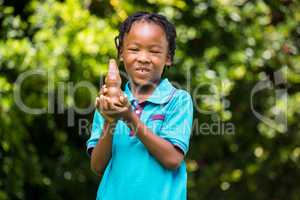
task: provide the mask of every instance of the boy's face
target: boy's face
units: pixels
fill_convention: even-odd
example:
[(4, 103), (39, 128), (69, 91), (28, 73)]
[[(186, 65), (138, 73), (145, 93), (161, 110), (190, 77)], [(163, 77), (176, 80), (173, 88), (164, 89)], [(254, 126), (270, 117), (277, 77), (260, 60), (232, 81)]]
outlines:
[(131, 27), (129, 33), (125, 35), (122, 49), (121, 50), (121, 59), (123, 60), (126, 71), (135, 85), (139, 85), (141, 86), (156, 83), (160, 80), (163, 70), (164, 66), (171, 64), (170, 58), (168, 54), (168, 44), (164, 30), (160, 26), (156, 24), (151, 22), (141, 21), (136, 21)]

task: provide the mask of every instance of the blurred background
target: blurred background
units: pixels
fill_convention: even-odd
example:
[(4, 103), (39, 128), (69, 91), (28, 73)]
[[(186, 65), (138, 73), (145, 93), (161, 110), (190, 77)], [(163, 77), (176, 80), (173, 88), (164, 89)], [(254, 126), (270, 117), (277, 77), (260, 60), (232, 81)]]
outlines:
[(174, 64), (165, 75), (179, 87), (188, 90), (193, 98), (195, 110), (190, 150), (186, 159), (188, 171), (188, 199), (195, 200), (251, 199), (266, 200), (300, 200), (300, 89), (300, 3), (296, 0), (190, 0), (186, 1), (180, 0), (47, 0), (43, 1), (31, 0), (0, 0), (0, 200), (42, 199), (47, 200), (78, 199), (95, 199), (99, 180), (90, 169), (85, 143), (89, 137), (93, 113), (93, 103), (100, 83), (107, 70), (108, 59), (116, 56), (114, 41), (119, 24), (129, 15), (140, 10), (157, 12), (166, 16), (175, 24), (177, 31), (177, 47)]

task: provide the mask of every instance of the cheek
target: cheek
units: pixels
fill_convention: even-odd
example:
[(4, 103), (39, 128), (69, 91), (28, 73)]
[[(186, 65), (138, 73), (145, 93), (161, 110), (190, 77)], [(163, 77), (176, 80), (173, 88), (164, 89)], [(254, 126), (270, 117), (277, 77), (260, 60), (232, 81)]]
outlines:
[(126, 56), (125, 54), (123, 58), (124, 60), (125, 65), (126, 64), (130, 64), (135, 60), (136, 56), (137, 55), (131, 54), (126, 54)]
[(160, 67), (165, 65), (165, 61), (163, 57), (154, 57), (152, 60), (155, 65)]
[(124, 67), (127, 74), (132, 74), (133, 72), (133, 67), (131, 66), (133, 66), (132, 62), (128, 62), (128, 60), (125, 62), (124, 60)]
[(154, 59), (156, 63), (165, 64), (167, 60), (168, 56), (165, 54), (161, 54), (157, 55), (153, 55), (152, 59), (153, 57), (153, 61)]

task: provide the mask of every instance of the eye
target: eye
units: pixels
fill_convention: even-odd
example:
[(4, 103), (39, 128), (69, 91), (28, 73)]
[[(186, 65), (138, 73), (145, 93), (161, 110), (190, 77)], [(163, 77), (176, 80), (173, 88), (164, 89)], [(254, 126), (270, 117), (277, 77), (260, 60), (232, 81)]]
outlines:
[(137, 48), (130, 48), (127, 50), (132, 51), (134, 51), (135, 52), (140, 50)]
[(162, 52), (159, 51), (151, 50), (150, 52), (154, 54), (158, 54)]

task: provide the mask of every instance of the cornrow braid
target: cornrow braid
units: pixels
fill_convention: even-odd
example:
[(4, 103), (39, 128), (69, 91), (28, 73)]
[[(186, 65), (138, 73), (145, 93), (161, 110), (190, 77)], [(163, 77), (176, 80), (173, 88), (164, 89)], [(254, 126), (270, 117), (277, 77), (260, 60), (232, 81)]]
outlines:
[(115, 44), (118, 52), (118, 58), (119, 58), (121, 50), (123, 46), (123, 42), (125, 34), (129, 32), (133, 23), (137, 21), (139, 21), (144, 20), (149, 22), (153, 22), (161, 26), (163, 29), (165, 31), (168, 43), (168, 53), (170, 57), (171, 61), (171, 63), (173, 63), (174, 53), (175, 55), (176, 43), (176, 31), (174, 25), (167, 20), (167, 18), (162, 15), (156, 13), (142, 12), (137, 12), (130, 16), (120, 25), (119, 30), (119, 35), (115, 37)]

